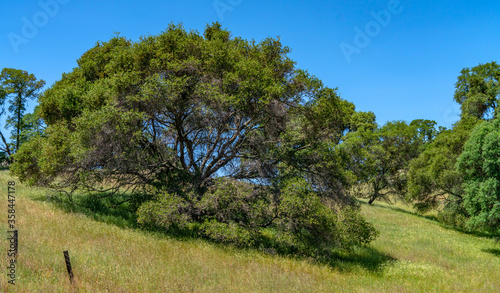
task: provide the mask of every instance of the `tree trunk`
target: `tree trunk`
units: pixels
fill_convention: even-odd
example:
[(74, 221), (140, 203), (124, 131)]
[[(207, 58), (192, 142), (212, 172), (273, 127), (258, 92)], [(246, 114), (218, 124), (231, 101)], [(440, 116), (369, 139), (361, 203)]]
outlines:
[(21, 116), (22, 98), (21, 93), (18, 94), (17, 120), (17, 130), (16, 143), (16, 147), (15, 151), (17, 154), (17, 152), (19, 148), (20, 129), (21, 125)]
[(1, 132), (0, 131), (0, 136), (5, 146), (5, 152), (7, 153), (9, 161), (12, 162), (12, 156), (9, 145), (8, 144), (5, 138)]
[(371, 205), (376, 199), (377, 197), (378, 199), (379, 193), (379, 189), (380, 191), (378, 184), (378, 180), (373, 183), (373, 190), (374, 190), (373, 194), (370, 198), (368, 203)]

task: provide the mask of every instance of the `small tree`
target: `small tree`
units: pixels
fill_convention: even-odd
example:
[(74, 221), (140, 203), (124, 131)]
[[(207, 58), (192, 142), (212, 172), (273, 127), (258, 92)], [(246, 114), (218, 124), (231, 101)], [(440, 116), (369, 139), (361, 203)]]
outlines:
[[(37, 80), (35, 76), (25, 71), (11, 68), (4, 68), (0, 74), (0, 82), (3, 89), (3, 99), (0, 95), (2, 106), (6, 98), (10, 98), (8, 110), (10, 114), (7, 120), (7, 126), (12, 126), (13, 128), (12, 134), (15, 142), (13, 146), (14, 148), (14, 153), (18, 151), (21, 144), (21, 133), (23, 129), (23, 119), (28, 99), (34, 99), (38, 97), (38, 94), (45, 84), (43, 80)], [(5, 151), (11, 156), (12, 151), (7, 145), (5, 138), (2, 133), (2, 140), (5, 145)]]
[(373, 203), (376, 199), (381, 198), (389, 201), (389, 195), (394, 195), (400, 198), (404, 198), (407, 191), (407, 172), (410, 161), (418, 156), (424, 144), (432, 140), (435, 134), (434, 126), (436, 122), (425, 120), (415, 120), (408, 125), (405, 121), (399, 121), (389, 122), (382, 127), (374, 130), (368, 129), (363, 129), (346, 135), (345, 141), (342, 147), (346, 152), (350, 154), (353, 168), (357, 178), (358, 184), (354, 186), (358, 190), (356, 193), (361, 196), (369, 198), (369, 204)]
[(461, 105), (462, 112), (462, 116), (471, 115), (480, 119), (492, 119), (499, 116), (500, 82), (500, 65), (495, 62), (489, 62), (491, 63), (481, 64), (472, 68), (464, 68), (455, 85), (456, 88), (454, 96), (454, 100)]

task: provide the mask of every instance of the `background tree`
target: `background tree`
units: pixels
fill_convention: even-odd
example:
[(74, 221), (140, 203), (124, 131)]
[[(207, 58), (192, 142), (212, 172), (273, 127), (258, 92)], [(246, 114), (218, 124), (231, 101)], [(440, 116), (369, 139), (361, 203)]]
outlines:
[[(5, 94), (9, 100), (10, 105), (8, 109), (10, 115), (7, 120), (7, 125), (13, 127), (13, 136), (15, 137), (14, 152), (17, 152), (21, 143), (20, 135), (22, 131), (23, 125), (22, 121), (28, 99), (33, 99), (38, 97), (38, 94), (45, 84), (43, 80), (37, 80), (35, 76), (25, 71), (11, 68), (4, 68), (0, 74), (0, 82), (3, 88)], [(2, 138), (5, 144), (5, 139), (2, 134)]]
[(374, 130), (362, 130), (347, 134), (345, 141), (342, 147), (350, 154), (354, 171), (356, 175), (358, 184), (355, 185), (355, 193), (360, 196), (369, 198), (369, 205), (379, 198), (383, 198), (389, 201), (391, 195), (401, 198), (405, 197), (407, 190), (407, 173), (409, 164), (411, 160), (417, 157), (424, 145), (433, 139), (436, 131), (434, 127), (435, 122), (427, 120), (414, 120), (409, 125), (403, 121), (388, 122), (383, 126)]
[[(35, 106), (33, 113), (28, 113), (24, 115), (21, 120), (20, 127), (21, 131), (19, 135), (19, 139), (20, 145), (24, 144), (29, 140), (34, 138), (34, 137), (43, 135), (44, 130), (45, 126), (40, 116), (40, 110), (39, 106)], [(16, 137), (16, 133), (12, 133), (10, 137), (11, 141), (15, 141)], [(11, 125), (15, 126), (11, 124), (14, 121), (8, 120), (7, 122), (7, 126)]]
[(457, 161), (458, 170), (463, 174), (463, 185), (464, 189), (463, 200), (463, 205), (470, 216), (467, 223), (473, 229), (489, 230), (495, 232), (500, 232), (500, 120), (498, 118), (490, 122), (483, 122), (477, 125), (473, 130), (469, 138), (465, 144), (464, 149)]
[(446, 130), (443, 126), (436, 129), (436, 122), (432, 120), (424, 119), (415, 119), (408, 125), (416, 131), (417, 141), (425, 146), (428, 143), (432, 142), (440, 132)]
[[(438, 135), (418, 157), (410, 163), (409, 172), (409, 188), (408, 199), (414, 202), (417, 209), (423, 211), (433, 208), (444, 202), (446, 208), (450, 213), (463, 214), (463, 210), (460, 208), (463, 197), (462, 176), (455, 167), (456, 162), (463, 150), (464, 145), (468, 138), (471, 130), (477, 122), (477, 118), (468, 116), (455, 123), (452, 129), (443, 131)], [(451, 222), (455, 222), (454, 216), (449, 215), (452, 217)]]
[(500, 65), (495, 62), (489, 62), (491, 63), (481, 64), (472, 68), (465, 68), (462, 70), (457, 82), (455, 85), (456, 89), (455, 91), (454, 100), (461, 105), (462, 112), (462, 116), (471, 115), (481, 119), (492, 119), (498, 116), (498, 106), (500, 95)]

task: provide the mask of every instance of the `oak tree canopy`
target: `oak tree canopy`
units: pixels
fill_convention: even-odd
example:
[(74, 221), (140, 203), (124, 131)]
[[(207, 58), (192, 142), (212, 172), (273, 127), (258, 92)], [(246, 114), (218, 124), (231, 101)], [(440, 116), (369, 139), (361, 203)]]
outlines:
[(107, 42), (100, 42), (81, 56), (76, 67), (41, 95), (39, 112), (47, 126), (43, 134), (32, 139), (19, 150), (12, 171), (24, 182), (63, 190), (69, 194), (76, 191), (111, 194), (120, 192), (148, 194), (138, 211), (141, 224), (165, 227), (197, 225), (199, 233), (214, 240), (246, 244), (262, 240), (262, 229), (275, 229), (277, 242), (298, 250), (317, 250), (368, 242), (376, 235), (375, 230), (358, 215), (359, 206), (345, 191), (353, 179), (345, 167), (345, 156), (338, 148), (344, 134), (363, 127), (365, 113), (356, 112), (354, 105), (340, 98), (335, 89), (324, 87), (320, 80), (295, 66), (295, 62), (286, 55), (291, 51), (276, 38), (267, 38), (259, 42), (234, 37), (217, 23), (207, 26), (202, 36), (197, 31), (187, 31), (180, 25), (170, 25), (166, 31), (156, 36), (146, 36), (135, 42), (117, 35)]

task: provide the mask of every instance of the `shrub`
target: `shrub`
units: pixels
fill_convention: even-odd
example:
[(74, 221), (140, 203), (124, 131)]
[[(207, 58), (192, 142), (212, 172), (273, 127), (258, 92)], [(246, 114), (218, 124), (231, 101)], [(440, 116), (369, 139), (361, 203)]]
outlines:
[(203, 194), (198, 194), (191, 189), (185, 189), (177, 193), (159, 193), (153, 201), (146, 202), (137, 210), (139, 224), (167, 229), (194, 227), (197, 234), (213, 241), (247, 247), (275, 248), (281, 251), (296, 252), (309, 255), (315, 255), (337, 249), (348, 249), (354, 245), (366, 244), (373, 240), (377, 234), (373, 226), (364, 220), (359, 213), (359, 205), (338, 208), (321, 198), (303, 178), (292, 178), (282, 182), (280, 188), (274, 189), (269, 186), (261, 186), (235, 180), (219, 178), (213, 181)]
[(467, 223), (472, 229), (489, 230), (494, 232), (500, 230), (500, 118), (494, 119), (496, 120), (483, 122), (475, 127), (470, 137), (464, 146), (464, 150), (458, 159), (457, 163), (457, 167), (464, 177), (464, 200), (463, 205), (470, 217)]

